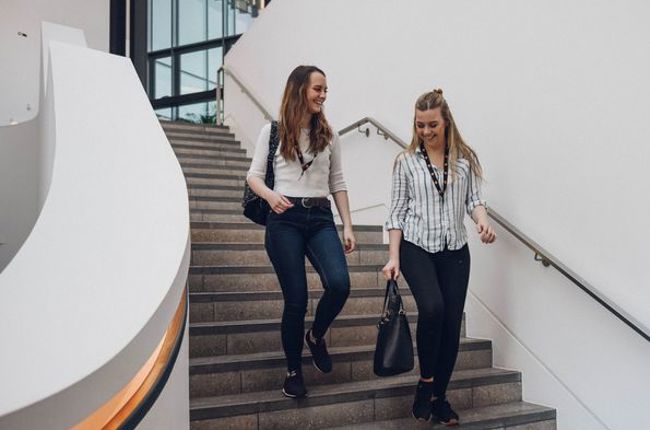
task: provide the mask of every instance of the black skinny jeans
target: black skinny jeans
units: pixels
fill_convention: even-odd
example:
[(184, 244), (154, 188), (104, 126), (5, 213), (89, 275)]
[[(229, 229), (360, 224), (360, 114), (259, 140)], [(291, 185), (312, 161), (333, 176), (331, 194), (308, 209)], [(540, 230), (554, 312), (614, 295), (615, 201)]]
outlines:
[(331, 209), (315, 207), (309, 209), (297, 204), (282, 214), (270, 213), (267, 222), (265, 238), (265, 246), (278, 278), (284, 296), (284, 307), (281, 326), (282, 343), (289, 371), (300, 370), (304, 336), (304, 324), (308, 301), (308, 290), (305, 263), (305, 255), (320, 276), (324, 291), (317, 308), (312, 328), (314, 337), (320, 338), (324, 336), (331, 323), (344, 306), (350, 291), (350, 283), (348, 269), (342, 246), (333, 219)]
[(418, 310), (418, 317), (416, 338), (421, 377), (426, 378), (434, 377), (434, 396), (444, 398), (455, 363), (459, 348), (462, 318), (469, 278), (470, 256), (467, 244), (455, 251), (446, 249), (432, 254), (403, 239), (400, 245), (400, 268), (413, 294)]

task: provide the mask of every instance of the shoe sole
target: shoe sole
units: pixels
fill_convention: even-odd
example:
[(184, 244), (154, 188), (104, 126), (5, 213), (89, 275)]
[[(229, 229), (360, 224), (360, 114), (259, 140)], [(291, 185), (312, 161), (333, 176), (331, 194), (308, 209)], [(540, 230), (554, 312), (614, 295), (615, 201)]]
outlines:
[(292, 398), (302, 398), (307, 397), (307, 393), (304, 393), (306, 394), (300, 396), (296, 395), (288, 394), (283, 387), (282, 392), (285, 397)]
[(429, 417), (425, 418), (420, 418), (415, 416), (413, 412), (412, 411), (412, 416), (415, 420), (425, 422), (429, 421), (431, 418), (431, 414)]
[(331, 373), (332, 369), (328, 370), (330, 371), (325, 371), (320, 368), (319, 368), (314, 359), (312, 359), (312, 363), (313, 365), (320, 373), (325, 374)]

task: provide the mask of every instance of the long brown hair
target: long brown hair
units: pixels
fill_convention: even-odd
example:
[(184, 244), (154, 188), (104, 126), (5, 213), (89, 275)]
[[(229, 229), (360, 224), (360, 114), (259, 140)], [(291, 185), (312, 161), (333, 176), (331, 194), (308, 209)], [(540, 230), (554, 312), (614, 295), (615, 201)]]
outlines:
[[(441, 109), (441, 115), (446, 124), (445, 133), (446, 142), (449, 147), (449, 162), (452, 172), (455, 177), (456, 171), (456, 162), (458, 158), (463, 158), (469, 160), (470, 168), (477, 177), (482, 178), (482, 169), (475, 151), (468, 145), (464, 141), (456, 125), (447, 102), (443, 96), (443, 89), (436, 89), (420, 96), (415, 103), (415, 109), (421, 111), (439, 108)], [(422, 141), (417, 134), (416, 125), (414, 116), (413, 127), (413, 133), (411, 142), (407, 150), (412, 153), (419, 147)]]
[[(281, 143), (280, 152), (285, 159), (294, 161), (296, 157), (295, 149), (298, 145), (298, 141), (301, 130), (301, 123), (304, 113), (308, 111), (307, 92), (309, 86), (311, 74), (315, 72), (325, 76), (324, 72), (316, 66), (306, 66), (302, 65), (295, 68), (288, 77), (281, 104), (278, 130)], [(324, 150), (329, 144), (332, 138), (332, 131), (322, 110), (312, 115), (310, 120), (309, 147), (309, 152), (316, 154)]]

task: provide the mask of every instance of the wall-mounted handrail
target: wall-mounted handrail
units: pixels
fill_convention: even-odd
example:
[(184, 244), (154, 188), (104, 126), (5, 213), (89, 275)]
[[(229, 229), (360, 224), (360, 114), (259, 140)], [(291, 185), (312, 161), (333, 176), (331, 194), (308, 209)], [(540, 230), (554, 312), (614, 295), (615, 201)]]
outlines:
[[(545, 267), (551, 266), (576, 285), (598, 303), (635, 331), (647, 341), (650, 341), (650, 333), (641, 328), (642, 324), (613, 302), (600, 293), (589, 283), (555, 257), (518, 229), (492, 208), (488, 209), (488, 216), (514, 237), (534, 252), (534, 260), (540, 262)], [(357, 130), (369, 137), (369, 129), (361, 130), (361, 126), (367, 123), (372, 124), (376, 129), (378, 134), (404, 148), (408, 146), (405, 142), (378, 121), (370, 117), (364, 117), (338, 131), (339, 136)], [(229, 75), (237, 84), (240, 88), (253, 102), (264, 115), (267, 120), (274, 119), (263, 106), (232, 72), (225, 67), (222, 67), (223, 71)]]
[(246, 87), (237, 76), (224, 65), (217, 70), (217, 86), (216, 90), (217, 96), (217, 115), (218, 121), (222, 122), (218, 125), (223, 125), (223, 110), (219, 103), (220, 93), (222, 89), (221, 81), (219, 79), (219, 74), (226, 74), (232, 78), (239, 87), (241, 91), (247, 95), (264, 116), (266, 120), (271, 121), (275, 118), (271, 115), (268, 111)]

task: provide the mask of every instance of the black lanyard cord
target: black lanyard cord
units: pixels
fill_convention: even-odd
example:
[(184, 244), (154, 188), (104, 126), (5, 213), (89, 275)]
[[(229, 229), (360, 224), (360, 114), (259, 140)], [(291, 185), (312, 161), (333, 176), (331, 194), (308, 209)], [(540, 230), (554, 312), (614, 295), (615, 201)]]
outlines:
[(300, 178), (304, 175), (307, 170), (313, 163), (315, 159), (318, 154), (314, 155), (314, 157), (309, 162), (305, 163), (303, 154), (302, 153), (297, 144), (295, 147), (297, 155), (299, 159), (301, 166), (302, 172), (300, 176)]
[(443, 185), (441, 189), (437, 176), (434, 171), (425, 147), (423, 142), (420, 145), (420, 149), (425, 159), (425, 161), (431, 177), (441, 199), (444, 199), (444, 194), (446, 190), (448, 182), (448, 169), (449, 147), (446, 143), (445, 147), (443, 167)]

